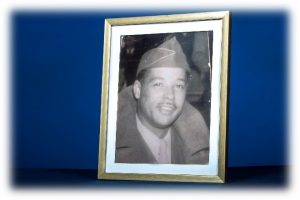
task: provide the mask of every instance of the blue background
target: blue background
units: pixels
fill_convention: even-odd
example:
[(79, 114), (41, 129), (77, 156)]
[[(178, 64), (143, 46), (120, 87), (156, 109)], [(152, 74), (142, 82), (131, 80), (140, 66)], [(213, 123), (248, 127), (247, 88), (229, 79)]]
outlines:
[[(84, 12), (19, 12), (12, 13), (12, 71), (12, 110), (13, 114), (12, 125), (12, 148), (13, 166), (19, 168), (57, 168), (80, 169), (96, 169), (98, 160), (98, 146), (100, 118), (102, 63), (104, 24), (104, 18), (193, 12), (191, 11), (170, 11), (118, 12), (114, 11)], [(288, 70), (288, 46), (287, 42), (288, 16), (286, 12), (240, 12), (232, 11), (230, 82), (228, 142), (228, 163), (229, 167), (240, 166), (254, 166), (287, 165), (287, 145), (288, 137), (286, 125), (287, 91), (286, 77)]]

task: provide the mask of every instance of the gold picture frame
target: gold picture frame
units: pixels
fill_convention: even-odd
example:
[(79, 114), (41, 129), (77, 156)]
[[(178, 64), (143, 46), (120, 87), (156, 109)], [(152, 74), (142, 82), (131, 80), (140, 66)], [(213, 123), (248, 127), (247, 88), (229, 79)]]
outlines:
[[(183, 14), (153, 16), (105, 19), (104, 49), (103, 58), (102, 81), (101, 117), (99, 149), (98, 179), (131, 180), (164, 181), (191, 182), (205, 182), (224, 183), (226, 178), (225, 176), (226, 168), (226, 152), (228, 96), (229, 50), (230, 22), (230, 11), (223, 11), (219, 12), (210, 12)], [(195, 164), (191, 165), (185, 164), (180, 165), (176, 164), (158, 165), (160, 164), (128, 163), (126, 164), (114, 162), (116, 138), (116, 127), (118, 96), (117, 87), (120, 82), (119, 73), (121, 73), (120, 65), (122, 43), (123, 36), (135, 35), (172, 34), (179, 33), (184, 35), (191, 33), (203, 32), (207, 33), (207, 40), (212, 45), (208, 48), (210, 63), (210, 86), (209, 112), (208, 117), (210, 121), (209, 132), (209, 160), (208, 165)], [(133, 52), (138, 48), (132, 48), (126, 52)], [(209, 33), (213, 39), (209, 39)], [(139, 40), (133, 37), (135, 41)], [(194, 50), (196, 46), (194, 43)]]

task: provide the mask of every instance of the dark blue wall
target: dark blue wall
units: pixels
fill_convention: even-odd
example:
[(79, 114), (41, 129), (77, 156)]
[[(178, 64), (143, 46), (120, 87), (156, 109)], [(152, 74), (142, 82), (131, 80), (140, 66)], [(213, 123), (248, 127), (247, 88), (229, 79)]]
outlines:
[[(100, 120), (101, 80), (104, 18), (160, 14), (167, 14), (172, 12), (126, 12), (120, 13), (104, 11), (95, 13), (45, 13), (15, 12), (12, 16), (12, 65), (12, 93), (13, 97), (12, 144), (12, 154), (15, 167), (34, 168), (97, 168), (99, 124)], [(232, 12), (230, 88), (230, 99), (228, 153), (229, 166), (283, 165), (287, 164), (287, 151), (286, 142), (288, 138), (286, 127), (286, 75), (288, 70), (287, 61), (287, 37), (288, 15), (283, 12)]]

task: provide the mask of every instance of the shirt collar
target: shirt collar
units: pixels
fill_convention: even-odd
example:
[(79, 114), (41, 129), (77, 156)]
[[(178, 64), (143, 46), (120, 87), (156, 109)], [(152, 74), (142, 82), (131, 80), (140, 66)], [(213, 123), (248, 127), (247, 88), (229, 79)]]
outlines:
[(143, 139), (153, 154), (156, 159), (157, 159), (158, 154), (159, 150), (159, 145), (161, 140), (164, 140), (166, 144), (168, 151), (169, 160), (171, 160), (171, 132), (169, 127), (167, 134), (162, 138), (159, 138), (156, 134), (151, 131), (146, 127), (144, 126), (137, 115), (136, 116), (137, 128), (141, 135)]

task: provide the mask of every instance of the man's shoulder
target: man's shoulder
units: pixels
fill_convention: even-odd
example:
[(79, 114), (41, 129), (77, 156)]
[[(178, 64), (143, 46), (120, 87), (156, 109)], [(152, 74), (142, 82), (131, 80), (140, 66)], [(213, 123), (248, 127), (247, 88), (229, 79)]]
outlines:
[(192, 164), (204, 164), (208, 163), (209, 151), (209, 131), (207, 126), (201, 113), (194, 107), (190, 103), (186, 102), (183, 109), (182, 113), (174, 124), (175, 129), (182, 139), (186, 147), (185, 151), (186, 158), (186, 162)]
[(125, 163), (151, 163), (155, 162), (155, 160), (146, 146), (137, 128), (136, 119), (136, 101), (133, 96), (132, 90), (132, 86), (128, 86), (130, 87), (125, 88), (119, 93), (118, 100), (118, 114), (117, 118), (116, 151), (116, 162)]
[(185, 128), (181, 130), (189, 130), (193, 132), (200, 132), (203, 134), (208, 134), (208, 129), (205, 121), (203, 116), (199, 110), (198, 110), (188, 102), (186, 101), (183, 107), (182, 113), (176, 121), (175, 124), (177, 128), (182, 127), (184, 127)]

